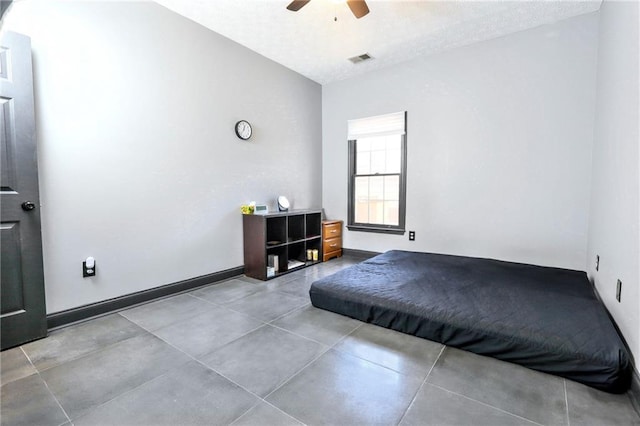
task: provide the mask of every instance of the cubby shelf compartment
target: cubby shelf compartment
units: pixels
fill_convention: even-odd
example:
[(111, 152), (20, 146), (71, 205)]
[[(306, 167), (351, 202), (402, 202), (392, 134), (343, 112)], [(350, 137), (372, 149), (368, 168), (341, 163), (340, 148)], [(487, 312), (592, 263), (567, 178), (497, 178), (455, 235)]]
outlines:
[[(298, 210), (281, 213), (271, 213), (264, 215), (243, 215), (244, 269), (247, 276), (262, 280), (271, 279), (289, 272), (319, 263), (322, 255), (321, 224), (321, 210)], [(267, 277), (268, 255), (277, 255), (278, 259), (279, 270), (271, 277)], [(306, 250), (319, 250), (319, 261), (306, 261)], [(288, 265), (290, 260), (303, 263), (289, 271)]]
[(321, 213), (312, 213), (305, 215), (305, 235), (307, 239), (319, 237), (321, 236), (321, 222), (322, 220)]
[(287, 242), (291, 243), (294, 242), (300, 241), (305, 239), (305, 215), (295, 214), (287, 217)]

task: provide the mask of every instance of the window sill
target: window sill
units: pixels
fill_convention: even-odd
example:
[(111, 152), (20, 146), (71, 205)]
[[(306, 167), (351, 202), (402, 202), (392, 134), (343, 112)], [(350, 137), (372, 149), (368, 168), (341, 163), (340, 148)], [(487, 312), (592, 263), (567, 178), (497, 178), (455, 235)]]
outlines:
[(371, 226), (349, 225), (346, 227), (351, 231), (365, 232), (380, 233), (396, 235), (404, 235), (406, 231), (404, 229), (392, 228), (379, 228)]

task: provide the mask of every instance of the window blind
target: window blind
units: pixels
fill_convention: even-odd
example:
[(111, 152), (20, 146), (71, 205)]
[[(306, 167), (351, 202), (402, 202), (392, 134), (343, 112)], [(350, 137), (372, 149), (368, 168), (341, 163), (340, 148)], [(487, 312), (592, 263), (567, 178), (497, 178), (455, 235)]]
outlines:
[(400, 112), (352, 120), (348, 120), (348, 140), (356, 140), (360, 138), (367, 137), (391, 135), (404, 135), (406, 130), (405, 127), (405, 111)]

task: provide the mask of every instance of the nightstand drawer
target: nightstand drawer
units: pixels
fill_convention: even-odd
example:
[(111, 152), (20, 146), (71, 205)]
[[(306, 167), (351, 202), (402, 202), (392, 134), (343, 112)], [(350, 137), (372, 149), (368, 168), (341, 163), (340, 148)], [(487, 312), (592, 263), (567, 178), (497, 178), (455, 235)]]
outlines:
[(337, 221), (333, 222), (323, 222), (322, 231), (322, 236), (323, 240), (331, 239), (342, 236), (342, 221)]
[(340, 250), (342, 249), (342, 241), (340, 237), (336, 237), (338, 238), (333, 238), (327, 239), (323, 241), (323, 253), (328, 253)]

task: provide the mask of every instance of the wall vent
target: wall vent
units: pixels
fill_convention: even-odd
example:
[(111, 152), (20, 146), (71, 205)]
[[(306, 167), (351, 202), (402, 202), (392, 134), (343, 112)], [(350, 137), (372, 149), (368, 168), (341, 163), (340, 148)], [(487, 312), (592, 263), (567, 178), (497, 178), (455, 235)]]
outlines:
[(360, 55), (349, 58), (349, 62), (350, 61), (355, 64), (368, 60), (373, 59), (368, 53), (365, 53)]

